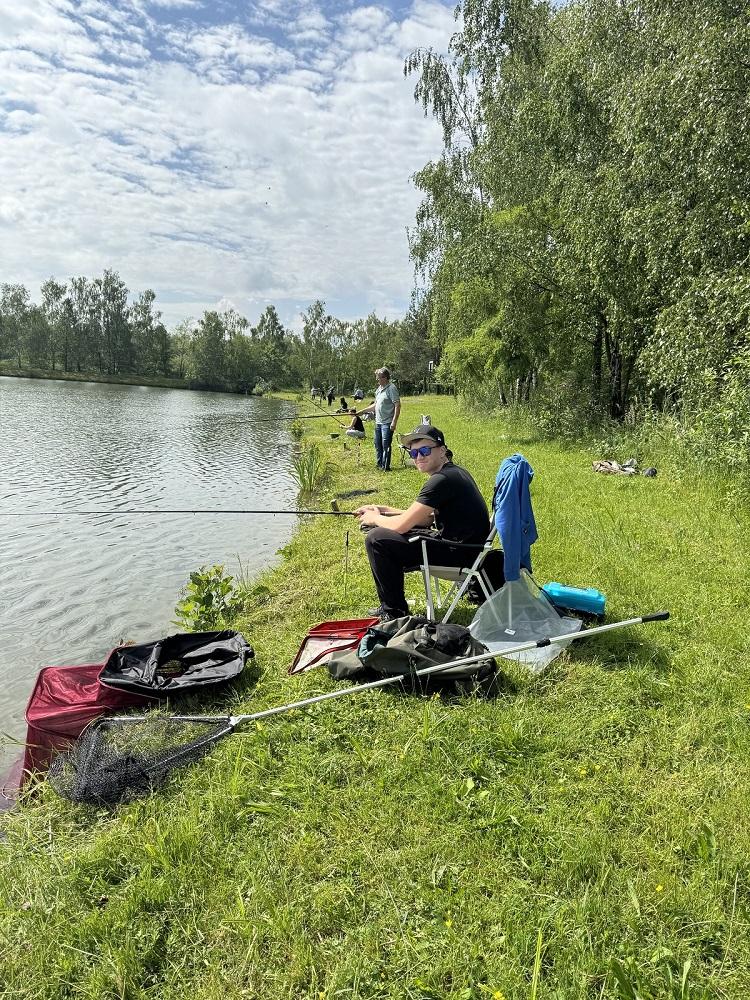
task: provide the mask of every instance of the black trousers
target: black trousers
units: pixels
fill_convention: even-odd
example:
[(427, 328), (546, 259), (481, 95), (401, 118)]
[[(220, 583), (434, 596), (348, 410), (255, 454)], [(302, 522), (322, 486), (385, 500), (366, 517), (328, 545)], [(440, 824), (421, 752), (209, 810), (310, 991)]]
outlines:
[[(404, 590), (404, 580), (405, 572), (419, 569), (422, 561), (422, 541), (408, 542), (413, 532), (404, 535), (383, 527), (374, 527), (367, 532), (365, 546), (380, 602), (384, 611), (399, 616), (408, 614)], [(474, 562), (479, 551), (479, 546), (453, 545), (427, 540), (428, 560), (436, 565), (470, 567)]]

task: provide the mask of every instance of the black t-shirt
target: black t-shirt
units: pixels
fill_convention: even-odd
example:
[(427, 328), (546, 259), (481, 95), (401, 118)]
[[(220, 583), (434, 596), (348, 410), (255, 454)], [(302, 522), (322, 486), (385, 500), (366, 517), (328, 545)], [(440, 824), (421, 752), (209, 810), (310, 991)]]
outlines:
[(349, 429), (361, 432), (364, 432), (364, 427), (363, 423), (361, 419), (358, 415), (352, 417), (352, 421)]
[(435, 509), (435, 518), (444, 538), (474, 544), (484, 543), (489, 533), (490, 524), (487, 506), (474, 480), (467, 470), (448, 462), (428, 479), (416, 499), (420, 503)]

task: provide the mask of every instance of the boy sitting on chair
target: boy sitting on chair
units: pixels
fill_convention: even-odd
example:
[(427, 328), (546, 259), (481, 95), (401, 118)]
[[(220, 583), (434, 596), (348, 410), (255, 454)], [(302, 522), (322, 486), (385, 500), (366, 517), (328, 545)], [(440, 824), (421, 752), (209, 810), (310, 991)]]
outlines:
[(421, 546), (408, 541), (418, 531), (437, 527), (443, 540), (456, 541), (456, 545), (447, 545), (438, 541), (427, 541), (428, 558), (437, 565), (466, 567), (473, 564), (478, 550), (464, 545), (483, 545), (489, 532), (490, 524), (487, 506), (474, 480), (467, 471), (449, 461), (443, 433), (432, 425), (421, 425), (412, 432), (401, 436), (401, 444), (413, 459), (418, 470), (429, 477), (414, 502), (405, 510), (367, 504), (354, 511), (362, 526), (370, 528), (364, 541), (381, 606), (367, 613), (384, 621), (408, 615), (404, 589), (404, 575), (406, 571), (418, 569), (421, 561)]

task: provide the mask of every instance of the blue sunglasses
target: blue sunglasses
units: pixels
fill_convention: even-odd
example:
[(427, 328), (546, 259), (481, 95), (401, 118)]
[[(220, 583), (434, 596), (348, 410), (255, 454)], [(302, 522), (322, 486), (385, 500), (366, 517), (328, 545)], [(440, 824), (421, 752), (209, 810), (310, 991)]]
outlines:
[(426, 457), (430, 455), (434, 447), (430, 446), (421, 446), (417, 448), (406, 449), (411, 458), (415, 459), (419, 456)]

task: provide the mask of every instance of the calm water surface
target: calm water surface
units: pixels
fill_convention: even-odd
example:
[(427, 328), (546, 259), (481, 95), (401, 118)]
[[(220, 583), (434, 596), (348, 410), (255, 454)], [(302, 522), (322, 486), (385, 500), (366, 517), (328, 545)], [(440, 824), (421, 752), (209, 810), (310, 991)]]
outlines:
[[(171, 622), (179, 592), (193, 570), (203, 564), (224, 563), (233, 576), (241, 566), (252, 575), (270, 563), (297, 524), (291, 516), (129, 516), (128, 509), (235, 508), (287, 509), (295, 505), (296, 488), (291, 477), (289, 419), (295, 409), (286, 402), (239, 396), (130, 386), (0, 378), (0, 732), (22, 736), (24, 707), (37, 672), (43, 665), (99, 662), (121, 640), (149, 641), (178, 630)], [(42, 515), (20, 518), (2, 516), (9, 511), (38, 512), (65, 509), (106, 511), (93, 516), (51, 517)]]

